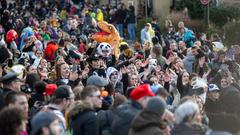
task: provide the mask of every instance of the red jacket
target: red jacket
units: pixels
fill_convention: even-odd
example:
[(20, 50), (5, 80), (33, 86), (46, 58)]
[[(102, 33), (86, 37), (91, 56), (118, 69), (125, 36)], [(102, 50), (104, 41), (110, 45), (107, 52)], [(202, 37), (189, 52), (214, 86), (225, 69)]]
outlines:
[(55, 52), (58, 48), (58, 44), (57, 44), (54, 42), (49, 42), (48, 41), (47, 46), (45, 49), (44, 53), (44, 57), (46, 60), (52, 62), (50, 61), (54, 61), (54, 54)]

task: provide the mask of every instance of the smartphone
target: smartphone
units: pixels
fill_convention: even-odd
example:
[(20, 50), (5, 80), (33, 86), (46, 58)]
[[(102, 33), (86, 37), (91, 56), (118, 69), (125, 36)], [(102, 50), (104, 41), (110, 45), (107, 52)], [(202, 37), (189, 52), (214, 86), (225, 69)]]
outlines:
[(75, 63), (72, 67), (72, 72), (77, 72), (78, 71), (78, 67)]

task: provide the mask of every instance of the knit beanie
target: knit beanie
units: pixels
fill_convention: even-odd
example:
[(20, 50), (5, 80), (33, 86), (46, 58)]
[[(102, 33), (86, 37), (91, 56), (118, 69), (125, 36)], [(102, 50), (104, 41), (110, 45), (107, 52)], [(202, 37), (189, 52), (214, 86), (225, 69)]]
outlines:
[(147, 110), (154, 112), (160, 115), (161, 116), (163, 115), (166, 108), (166, 102), (161, 98), (157, 96), (152, 98), (151, 98), (147, 104), (146, 109)]

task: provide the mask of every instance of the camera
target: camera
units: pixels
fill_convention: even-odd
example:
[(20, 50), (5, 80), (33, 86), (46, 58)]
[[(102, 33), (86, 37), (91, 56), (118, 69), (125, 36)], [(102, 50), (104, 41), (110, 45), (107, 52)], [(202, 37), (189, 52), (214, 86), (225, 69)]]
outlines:
[(26, 93), (27, 94), (31, 94), (32, 92), (31, 88), (26, 84), (20, 86), (22, 87), (20, 88), (22, 92)]
[(79, 74), (81, 71), (81, 69), (79, 65), (74, 64), (72, 67), (72, 72), (77, 72)]

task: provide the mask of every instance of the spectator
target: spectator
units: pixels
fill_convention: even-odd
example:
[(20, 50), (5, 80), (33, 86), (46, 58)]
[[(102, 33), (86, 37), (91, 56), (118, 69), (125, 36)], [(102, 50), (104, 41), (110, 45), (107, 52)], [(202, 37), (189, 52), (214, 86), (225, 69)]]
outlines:
[(155, 134), (164, 134), (164, 131), (162, 130), (165, 130), (166, 126), (163, 121), (162, 116), (164, 113), (166, 108), (166, 104), (164, 100), (159, 97), (152, 97), (148, 102), (145, 108), (136, 116), (132, 122), (131, 128), (129, 132), (129, 135), (136, 135)]
[(20, 91), (20, 87), (22, 83), (21, 83), (20, 79), (16, 78), (18, 77), (18, 74), (13, 72), (10, 72), (8, 73), (1, 78), (1, 82), (3, 83), (3, 89), (1, 95), (0, 105), (0, 109), (2, 109), (5, 105), (4, 101), (3, 101), (5, 96), (8, 95), (6, 94), (12, 91)]
[(220, 94), (220, 90), (216, 84), (209, 84), (209, 90), (207, 94), (207, 98), (205, 106), (205, 111), (208, 113), (213, 113), (218, 112), (220, 108), (219, 107), (218, 101), (219, 99)]
[(13, 135), (22, 134), (20, 133), (27, 134), (23, 132), (26, 131), (26, 122), (27, 124), (26, 116), (24, 116), (24, 114), (22, 110), (16, 107), (7, 107), (0, 111), (0, 130), (1, 134), (8, 135)]
[(59, 135), (61, 130), (60, 130), (58, 117), (53, 113), (51, 112), (40, 112), (38, 113), (32, 118), (31, 123), (32, 128), (31, 133), (33, 135), (48, 135), (50, 133), (53, 135)]
[(130, 125), (132, 121), (136, 115), (141, 109), (146, 107), (147, 104), (150, 97), (154, 96), (154, 94), (151, 90), (149, 85), (145, 84), (138, 87), (137, 87), (132, 91), (130, 95), (131, 101), (121, 105), (114, 111), (112, 126), (111, 128), (114, 135), (119, 135), (128, 134), (130, 127)]
[(145, 24), (145, 26), (141, 31), (141, 40), (142, 44), (146, 42), (147, 41), (151, 42), (151, 37), (149, 32), (148, 31), (150, 26), (148, 25), (150, 24)]
[(64, 115), (65, 110), (69, 107), (71, 98), (72, 98), (71, 95), (71, 90), (66, 86), (61, 86), (59, 87), (58, 87), (54, 94), (51, 102), (46, 107), (47, 110), (51, 111), (58, 117), (60, 121), (59, 120), (59, 125), (61, 129), (61, 135), (66, 133), (66, 121)]
[(100, 108), (101, 108), (102, 104), (101, 95), (100, 96), (100, 91), (97, 87), (89, 85), (90, 86), (85, 87), (82, 92), (81, 95), (82, 101), (78, 101), (73, 104), (70, 110), (69, 115), (70, 118), (72, 122), (71, 121), (70, 126), (73, 132), (73, 135), (85, 134), (86, 135), (91, 134), (98, 135), (99, 133), (99, 125), (97, 116), (95, 111), (93, 110)]
[(128, 39), (132, 41), (135, 41), (136, 37), (135, 25), (136, 19), (134, 11), (135, 12), (134, 6), (129, 6), (129, 7), (126, 18), (128, 31), (128, 35), (129, 35)]

